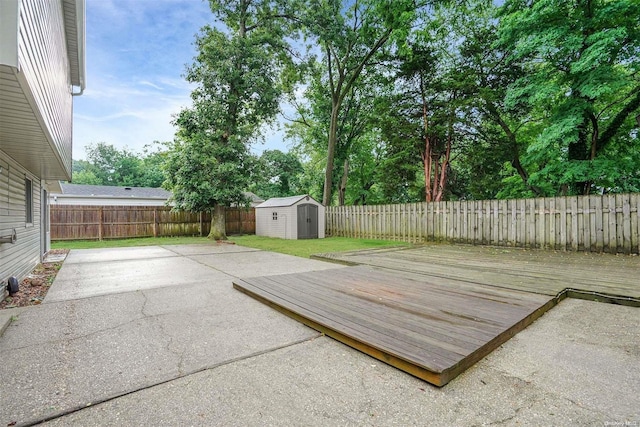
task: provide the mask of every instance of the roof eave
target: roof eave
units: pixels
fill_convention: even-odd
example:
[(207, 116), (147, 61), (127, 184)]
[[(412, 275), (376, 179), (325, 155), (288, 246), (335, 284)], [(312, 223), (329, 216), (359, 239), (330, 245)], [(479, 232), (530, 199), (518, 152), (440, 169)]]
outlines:
[(62, 0), (65, 23), (65, 31), (67, 39), (67, 46), (71, 67), (71, 84), (81, 90), (73, 95), (80, 95), (84, 91), (86, 84), (86, 63), (85, 59), (86, 37), (86, 15), (85, 0)]

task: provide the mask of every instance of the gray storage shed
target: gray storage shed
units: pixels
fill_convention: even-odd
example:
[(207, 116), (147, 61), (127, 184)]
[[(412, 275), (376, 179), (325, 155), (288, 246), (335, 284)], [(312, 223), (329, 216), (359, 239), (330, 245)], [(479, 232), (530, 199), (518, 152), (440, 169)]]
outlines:
[(289, 239), (308, 239), (325, 237), (325, 207), (308, 195), (295, 196), (269, 199), (255, 208), (256, 220), (256, 235)]

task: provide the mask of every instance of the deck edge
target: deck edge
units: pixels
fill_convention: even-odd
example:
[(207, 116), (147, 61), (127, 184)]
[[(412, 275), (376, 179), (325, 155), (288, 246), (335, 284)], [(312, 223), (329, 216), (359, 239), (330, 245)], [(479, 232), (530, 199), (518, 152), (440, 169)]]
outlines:
[(496, 349), (533, 323), (548, 311), (550, 310), (567, 297), (566, 295), (558, 295), (548, 301), (543, 305), (534, 310), (528, 315), (507, 329), (460, 361), (459, 363), (443, 371), (442, 375), (444, 384), (449, 382), (462, 373), (490, 354)]
[(442, 374), (437, 372), (432, 371), (407, 361), (388, 352), (381, 350), (355, 338), (351, 337), (282, 306), (250, 290), (246, 286), (252, 286), (243, 280), (235, 280), (232, 282), (235, 289), (298, 321), (315, 330), (361, 352), (434, 385), (440, 387), (444, 386), (447, 383), (442, 381)]

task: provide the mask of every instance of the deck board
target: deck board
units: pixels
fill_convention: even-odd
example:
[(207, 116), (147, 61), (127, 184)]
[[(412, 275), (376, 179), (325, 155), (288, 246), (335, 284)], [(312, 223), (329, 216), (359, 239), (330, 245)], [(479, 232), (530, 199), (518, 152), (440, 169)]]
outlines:
[(320, 259), (343, 263), (353, 267), (326, 271), (235, 280), (234, 287), (302, 322), (359, 350), (438, 386), (444, 385), (525, 327), (566, 296), (585, 298), (635, 306), (640, 306), (640, 257), (530, 250), (478, 246), (433, 244), (415, 247), (385, 248), (313, 256)]
[(409, 272), (394, 271), (370, 266), (357, 266), (341, 269), (234, 280), (234, 287), (309, 325), (353, 347), (441, 387), (536, 319), (557, 302), (556, 297), (488, 286), (452, 279), (435, 278)]
[(434, 244), (408, 248), (380, 249), (316, 255), (314, 258), (338, 262), (350, 265), (368, 265), (445, 279), (453, 279), (509, 289), (520, 290), (548, 295), (557, 295), (567, 289), (573, 289), (589, 293), (599, 293), (612, 297), (614, 301), (624, 303), (625, 299), (631, 305), (637, 305), (640, 301), (640, 282), (637, 275), (640, 270), (640, 256), (619, 256), (608, 254), (581, 253), (463, 245), (440, 245)]

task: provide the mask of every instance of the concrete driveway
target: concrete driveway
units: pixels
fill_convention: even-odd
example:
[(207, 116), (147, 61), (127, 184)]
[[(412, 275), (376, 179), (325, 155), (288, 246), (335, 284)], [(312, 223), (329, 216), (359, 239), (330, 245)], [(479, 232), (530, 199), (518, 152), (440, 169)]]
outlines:
[(232, 288), (231, 278), (341, 268), (337, 265), (230, 245), (213, 244), (71, 251), (43, 304), (23, 311), (0, 338), (0, 425), (28, 425), (43, 421), (50, 425), (323, 425), (599, 425), (640, 425), (638, 398), (640, 388), (640, 309), (568, 299), (441, 390), (321, 335)]

